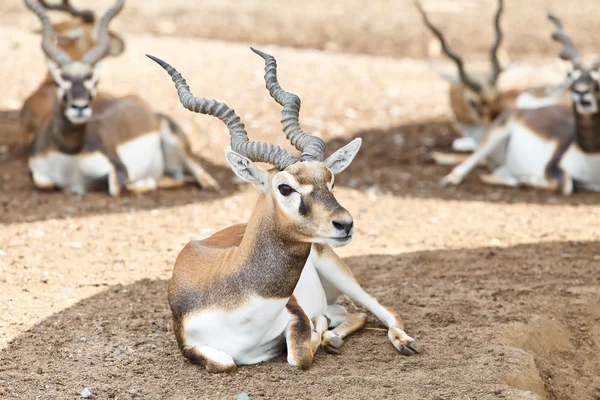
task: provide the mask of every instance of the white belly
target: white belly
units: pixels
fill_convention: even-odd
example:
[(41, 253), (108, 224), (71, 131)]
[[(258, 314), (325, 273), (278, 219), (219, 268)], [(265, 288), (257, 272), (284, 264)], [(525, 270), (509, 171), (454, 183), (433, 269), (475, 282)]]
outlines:
[(113, 168), (109, 161), (102, 153), (98, 152), (71, 155), (62, 153), (55, 151), (51, 151), (43, 156), (34, 156), (29, 158), (29, 167), (32, 173), (34, 180), (38, 186), (56, 185), (57, 187), (77, 193), (84, 193), (89, 186), (108, 175)]
[(232, 357), (237, 365), (253, 364), (267, 360), (277, 356), (285, 350), (285, 341), (284, 332), (290, 319), (289, 315), (285, 308), (288, 299), (273, 299), (255, 298), (250, 300), (243, 306), (232, 312), (220, 310), (205, 310), (185, 317), (184, 324), (184, 333), (186, 345), (195, 346), (206, 345), (225, 352)]
[(117, 151), (119, 158), (125, 166), (128, 172), (129, 181), (136, 181), (148, 178), (153, 178), (157, 180), (163, 175), (164, 167), (164, 160), (161, 142), (161, 137), (159, 132), (153, 132), (139, 137), (118, 146)]
[(567, 174), (569, 176), (577, 182), (585, 184), (591, 184), (596, 185), (600, 184), (600, 154), (586, 153), (582, 151), (578, 145), (572, 144), (564, 155), (561, 160), (560, 165)]
[(545, 140), (538, 136), (522, 125), (515, 123), (510, 127), (511, 133), (507, 149), (505, 165), (514, 176), (521, 181), (526, 182), (531, 180), (531, 178), (544, 178), (546, 166), (551, 159), (557, 145), (557, 141)]

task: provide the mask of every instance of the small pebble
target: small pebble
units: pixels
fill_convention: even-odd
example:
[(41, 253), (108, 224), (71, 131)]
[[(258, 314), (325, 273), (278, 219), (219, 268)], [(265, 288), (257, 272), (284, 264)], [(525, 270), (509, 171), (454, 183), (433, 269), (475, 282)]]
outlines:
[(93, 395), (89, 388), (84, 388), (80, 394), (81, 398), (91, 398)]
[(237, 400), (250, 400), (250, 399), (249, 395), (245, 392), (243, 392), (238, 395)]

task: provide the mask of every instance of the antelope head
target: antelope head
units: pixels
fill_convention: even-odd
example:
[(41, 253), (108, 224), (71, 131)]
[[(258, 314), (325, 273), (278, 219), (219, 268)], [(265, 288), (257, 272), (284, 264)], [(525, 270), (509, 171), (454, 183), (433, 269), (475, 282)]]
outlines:
[(598, 112), (600, 101), (600, 57), (597, 57), (590, 62), (586, 62), (576, 48), (571, 38), (564, 32), (562, 23), (559, 18), (549, 12), (548, 17), (556, 26), (555, 30), (552, 34), (552, 39), (564, 46), (559, 53), (560, 58), (570, 63), (570, 69), (567, 76), (566, 85), (570, 88), (574, 105), (578, 113), (583, 114), (594, 114)]
[(55, 44), (53, 39), (54, 29), (42, 5), (36, 0), (25, 0), (26, 5), (37, 15), (42, 23), (42, 48), (48, 59), (49, 70), (57, 87), (57, 101), (63, 107), (65, 116), (74, 124), (85, 124), (92, 115), (92, 100), (95, 95), (99, 77), (98, 73), (99, 61), (110, 53), (110, 38), (108, 30), (109, 23), (123, 8), (124, 0), (117, 0), (116, 4), (107, 11), (98, 24), (98, 39), (95, 45), (78, 61), (73, 61), (70, 55)]
[(456, 64), (458, 71), (458, 77), (441, 73), (441, 77), (451, 82), (450, 95), (451, 106), (458, 121), (467, 124), (486, 124), (490, 122), (504, 110), (501, 97), (497, 87), (497, 81), (503, 70), (497, 54), (503, 37), (500, 25), (500, 20), (503, 9), (503, 0), (499, 0), (494, 22), (496, 38), (490, 50), (490, 59), (492, 66), (492, 72), (487, 76), (469, 75), (465, 69), (463, 60), (459, 55), (450, 49), (441, 31), (430, 22), (427, 15), (420, 3), (416, 0), (415, 4), (422, 17), (425, 24), (440, 41), (442, 51)]
[[(328, 244), (332, 246), (343, 246), (351, 241), (354, 232), (352, 216), (337, 201), (333, 192), (335, 175), (347, 168), (353, 160), (361, 145), (361, 139), (354, 140), (325, 159), (325, 145), (321, 139), (307, 134), (301, 129), (299, 122), (300, 101), (299, 97), (282, 89), (277, 80), (275, 58), (256, 49), (251, 49), (265, 60), (265, 76), (266, 86), (274, 100), (282, 106), (282, 121), (283, 131), (294, 147), (303, 153), (298, 160), (285, 150), (272, 144), (251, 142), (241, 120), (229, 106), (215, 100), (194, 97), (182, 75), (167, 63), (153, 56), (147, 56), (164, 68), (174, 80), (182, 105), (191, 111), (217, 117), (226, 124), (231, 136), (231, 149), (226, 151), (226, 157), (232, 169), (240, 178), (257, 186), (262, 192), (267, 203), (267, 218), (273, 218), (285, 236), (300, 242)], [(258, 168), (255, 162), (265, 162), (275, 167), (267, 171)]]
[[(70, 14), (73, 18), (57, 23), (53, 25), (58, 46), (62, 49), (74, 60), (79, 60), (96, 44), (98, 36), (98, 25), (95, 24), (96, 20), (95, 14), (90, 10), (85, 9), (81, 10), (76, 8), (71, 5), (69, 0), (61, 0), (61, 2), (52, 4), (45, 0), (40, 0), (40, 4), (49, 10), (61, 11)], [(123, 39), (113, 31), (109, 31), (110, 42), (109, 47), (109, 56), (118, 56), (124, 51), (125, 47)]]

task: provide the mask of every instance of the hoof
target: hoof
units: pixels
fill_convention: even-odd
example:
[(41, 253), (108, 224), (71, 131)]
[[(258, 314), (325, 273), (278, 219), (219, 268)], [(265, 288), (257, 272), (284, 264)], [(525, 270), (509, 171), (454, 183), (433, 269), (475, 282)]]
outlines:
[(336, 354), (336, 355), (341, 353), (341, 347), (343, 343), (343, 339), (338, 336), (334, 334), (332, 334), (332, 336), (323, 340), (322, 345), (323, 350), (331, 354)]
[(440, 180), (440, 185), (443, 186), (454, 186), (459, 185), (462, 181), (463, 177), (459, 175), (454, 173), (450, 173), (444, 177)]
[(421, 352), (420, 346), (416, 340), (412, 339), (412, 341), (410, 341), (402, 346), (399, 350), (399, 352), (403, 355), (407, 356), (411, 356)]
[(396, 349), (402, 354), (406, 356), (411, 356), (420, 353), (421, 349), (416, 340), (407, 335), (403, 330), (396, 327), (391, 327), (388, 332), (388, 337)]

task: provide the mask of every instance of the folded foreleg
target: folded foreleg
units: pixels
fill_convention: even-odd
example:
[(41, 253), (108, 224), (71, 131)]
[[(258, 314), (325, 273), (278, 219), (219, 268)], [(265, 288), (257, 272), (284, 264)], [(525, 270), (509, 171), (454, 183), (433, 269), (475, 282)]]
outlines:
[[(332, 285), (355, 301), (359, 303), (365, 307), (377, 317), (388, 329), (388, 337), (395, 347), (404, 355), (411, 355), (419, 352), (420, 350), (416, 341), (404, 332), (404, 323), (397, 313), (391, 308), (382, 306), (377, 300), (366, 292), (356, 280), (348, 267), (328, 245), (315, 245), (315, 259), (314, 264), (320, 276), (325, 279)], [(350, 331), (349, 327), (356, 328), (361, 317), (351, 320), (339, 330), (341, 331), (346, 330)], [(326, 332), (326, 336), (331, 335)]]

